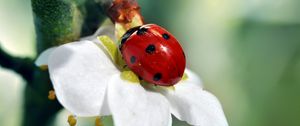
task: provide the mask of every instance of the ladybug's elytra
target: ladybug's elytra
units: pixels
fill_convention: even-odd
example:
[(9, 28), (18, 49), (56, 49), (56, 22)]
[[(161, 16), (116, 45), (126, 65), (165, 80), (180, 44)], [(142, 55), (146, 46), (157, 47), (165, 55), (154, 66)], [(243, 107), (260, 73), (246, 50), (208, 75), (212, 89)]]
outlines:
[(147, 24), (141, 26), (135, 27), (127, 31), (123, 36), (121, 40), (121, 43), (119, 48), (124, 59), (128, 67), (141, 78), (146, 81), (157, 85), (164, 86), (171, 86), (175, 84), (180, 81), (183, 75), (185, 68), (186, 64), (185, 55), (182, 48), (176, 38), (163, 28), (157, 25), (153, 24)]

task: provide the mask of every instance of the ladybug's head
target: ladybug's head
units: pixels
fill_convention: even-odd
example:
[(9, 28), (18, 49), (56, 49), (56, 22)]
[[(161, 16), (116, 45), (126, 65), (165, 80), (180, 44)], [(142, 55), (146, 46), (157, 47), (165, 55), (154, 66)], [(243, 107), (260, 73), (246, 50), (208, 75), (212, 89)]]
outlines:
[(122, 37), (121, 40), (121, 44), (119, 46), (120, 51), (122, 47), (122, 46), (133, 33), (138, 30), (141, 26), (137, 26), (135, 27), (134, 27), (130, 29), (127, 31), (126, 32)]

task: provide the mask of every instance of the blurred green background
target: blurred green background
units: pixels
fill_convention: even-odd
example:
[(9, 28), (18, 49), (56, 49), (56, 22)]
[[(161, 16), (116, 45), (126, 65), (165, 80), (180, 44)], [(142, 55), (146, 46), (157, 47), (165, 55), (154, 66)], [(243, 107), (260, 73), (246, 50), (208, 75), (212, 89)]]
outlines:
[[(188, 66), (200, 76), (204, 82), (205, 88), (215, 94), (220, 100), (222, 104), (230, 126), (300, 126), (300, 15), (300, 0), (294, 0), (187, 0), (138, 0), (141, 7), (143, 15), (147, 23), (156, 23), (166, 28), (178, 38), (184, 47), (187, 56)], [(35, 57), (35, 34), (30, 0), (0, 0), (0, 44), (6, 51), (15, 56)], [(24, 88), (26, 84), (22, 78), (13, 72), (4, 68), (0, 68), (0, 126), (19, 126), (21, 123), (23, 109), (23, 96)], [(66, 119), (69, 113), (63, 110), (57, 116), (54, 123), (48, 125), (63, 126), (67, 126)], [(79, 126), (83, 126), (93, 123), (93, 119), (79, 119)], [(181, 126), (185, 124), (176, 121), (174, 125)]]

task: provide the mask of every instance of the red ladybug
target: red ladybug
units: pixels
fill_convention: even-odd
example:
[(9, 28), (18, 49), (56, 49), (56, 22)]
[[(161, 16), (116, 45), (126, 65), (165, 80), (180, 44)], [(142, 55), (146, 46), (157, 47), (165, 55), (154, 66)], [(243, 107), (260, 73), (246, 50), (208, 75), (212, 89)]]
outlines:
[(141, 78), (146, 81), (157, 85), (164, 86), (171, 86), (175, 84), (180, 81), (183, 75), (185, 68), (186, 62), (185, 55), (181, 46), (174, 36), (170, 34), (167, 30), (157, 25), (153, 24), (147, 24), (141, 26), (135, 27), (129, 30), (122, 36), (121, 43), (119, 48), (124, 59), (128, 67)]

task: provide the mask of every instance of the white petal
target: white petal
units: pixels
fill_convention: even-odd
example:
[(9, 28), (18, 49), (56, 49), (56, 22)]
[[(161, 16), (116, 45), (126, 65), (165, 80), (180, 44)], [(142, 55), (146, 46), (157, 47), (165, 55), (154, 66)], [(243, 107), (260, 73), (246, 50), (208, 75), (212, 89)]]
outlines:
[(108, 86), (108, 101), (109, 105), (114, 121), (115, 126), (168, 126), (170, 123), (170, 114), (169, 105), (167, 101), (161, 94), (154, 92), (145, 90), (140, 84), (134, 83), (120, 79), (120, 74), (116, 74)]
[(49, 58), (49, 67), (50, 77), (54, 86), (55, 91), (58, 99), (63, 106), (67, 109), (73, 113), (78, 116), (96, 116), (100, 114), (101, 107), (103, 106), (103, 102), (105, 98), (107, 84), (111, 75), (115, 74), (119, 72), (106, 55), (96, 44), (90, 41), (81, 41), (67, 44), (60, 46), (56, 49), (52, 53)]
[(58, 47), (54, 47), (50, 48), (42, 52), (38, 57), (35, 62), (36, 67), (37, 66), (41, 66), (48, 65), (48, 63), (49, 55)]
[(115, 33), (115, 28), (113, 24), (109, 25), (101, 26), (93, 35), (80, 39), (83, 40), (89, 40), (94, 42), (99, 43), (99, 39), (98, 41), (97, 37), (103, 35), (109, 36), (115, 43), (116, 41)]
[(101, 110), (99, 115), (103, 116), (107, 116), (111, 115), (111, 112), (108, 104), (107, 91), (107, 87), (106, 89), (105, 98), (104, 98)]
[[(187, 80), (183, 80), (180, 82), (188, 83), (198, 87), (201, 87), (202, 89), (203, 85), (201, 79), (199, 78), (197, 74), (192, 71), (188, 69), (185, 69), (185, 75), (186, 73), (188, 77)], [(175, 87), (180, 86), (191, 86), (189, 85), (184, 85), (176, 84)]]
[(172, 115), (170, 114), (169, 118), (169, 122), (168, 126), (172, 126)]
[(196, 84), (192, 82), (196, 82), (189, 79), (192, 79), (191, 76), (188, 80), (179, 82), (179, 83), (175, 85), (175, 90), (168, 90), (167, 92), (163, 92), (163, 93), (167, 98), (169, 101), (171, 105), (171, 111), (174, 116), (183, 121), (187, 121), (188, 123), (192, 125), (203, 126), (228, 126), (228, 124), (221, 105), (218, 100), (215, 96), (199, 87), (200, 84)]

